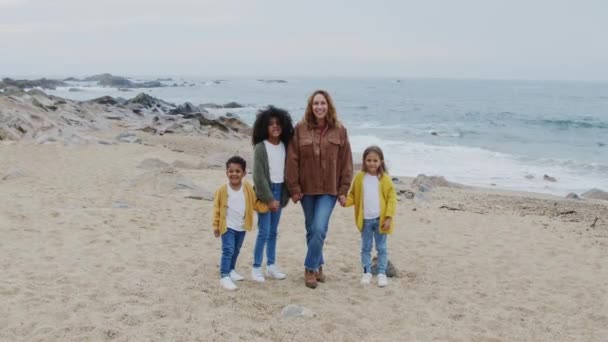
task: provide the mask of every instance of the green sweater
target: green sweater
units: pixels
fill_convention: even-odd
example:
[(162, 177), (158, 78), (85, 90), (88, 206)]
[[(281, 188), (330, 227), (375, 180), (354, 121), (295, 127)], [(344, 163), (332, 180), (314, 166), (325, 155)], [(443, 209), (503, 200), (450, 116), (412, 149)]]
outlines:
[[(267, 203), (271, 202), (274, 198), (271, 188), (270, 171), (269, 172), (268, 156), (264, 142), (263, 141), (256, 144), (254, 148), (254, 157), (253, 178), (254, 188), (257, 196), (262, 202)], [(281, 207), (285, 207), (288, 203), (290, 195), (285, 181), (282, 187), (280, 204), (281, 202)]]

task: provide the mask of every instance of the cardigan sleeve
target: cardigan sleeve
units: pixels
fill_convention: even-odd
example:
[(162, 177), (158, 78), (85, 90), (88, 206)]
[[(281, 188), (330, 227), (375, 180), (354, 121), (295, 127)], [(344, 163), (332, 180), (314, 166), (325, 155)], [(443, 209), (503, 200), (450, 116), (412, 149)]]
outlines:
[(221, 187), (215, 192), (214, 197), (213, 220), (213, 223), (212, 223), (214, 231), (219, 231), (220, 216), (221, 204)]
[(385, 181), (382, 183), (385, 183), (384, 188), (384, 194), (387, 206), (386, 211), (386, 216), (390, 217), (394, 217), (396, 209), (396, 194), (394, 186), (392, 181), (389, 175), (385, 173)]
[(269, 203), (274, 200), (270, 184), (268, 164), (268, 156), (263, 141), (255, 145), (254, 153), (253, 181), (256, 195), (260, 200), (266, 203)]

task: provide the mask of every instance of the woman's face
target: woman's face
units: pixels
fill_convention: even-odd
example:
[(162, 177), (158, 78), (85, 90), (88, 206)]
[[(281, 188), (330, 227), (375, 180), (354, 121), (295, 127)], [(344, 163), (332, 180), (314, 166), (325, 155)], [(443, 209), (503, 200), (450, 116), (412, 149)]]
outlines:
[(317, 122), (325, 120), (325, 119), (327, 115), (328, 108), (328, 104), (326, 99), (324, 95), (319, 93), (320, 94), (316, 94), (313, 98), (312, 105), (312, 110)]
[(280, 138), (282, 131), (282, 127), (278, 118), (274, 117), (271, 117), (268, 124), (268, 137), (271, 139), (280, 139)]

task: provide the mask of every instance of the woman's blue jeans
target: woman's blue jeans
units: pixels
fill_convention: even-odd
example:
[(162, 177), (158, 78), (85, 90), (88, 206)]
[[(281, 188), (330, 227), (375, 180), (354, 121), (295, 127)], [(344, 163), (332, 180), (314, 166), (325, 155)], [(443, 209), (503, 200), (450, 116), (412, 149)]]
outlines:
[(363, 227), (361, 233), (361, 263), (365, 273), (371, 273), (371, 263), (372, 259), (371, 254), (372, 247), (374, 239), (378, 256), (377, 264), (378, 266), (378, 274), (386, 274), (386, 270), (388, 261), (387, 250), (387, 234), (381, 234), (379, 228), (379, 218), (373, 219), (363, 219)]
[(316, 271), (324, 264), (323, 251), (324, 242), (327, 234), (329, 220), (338, 196), (324, 194), (322, 195), (304, 195), (301, 200), (301, 204), (305, 215), (306, 239), (308, 248), (304, 264), (305, 268), (309, 270)]
[[(258, 213), (258, 232), (254, 250), (254, 258), (253, 267), (261, 267), (263, 259), (264, 249), (266, 247), (267, 266), (275, 264), (276, 258), (276, 248), (278, 231), (278, 227), (282, 210), (280, 205), (279, 209), (275, 212), (270, 211), (266, 213)], [(271, 183), (271, 188), (274, 199), (280, 202), (281, 201), (282, 189), (283, 183)]]

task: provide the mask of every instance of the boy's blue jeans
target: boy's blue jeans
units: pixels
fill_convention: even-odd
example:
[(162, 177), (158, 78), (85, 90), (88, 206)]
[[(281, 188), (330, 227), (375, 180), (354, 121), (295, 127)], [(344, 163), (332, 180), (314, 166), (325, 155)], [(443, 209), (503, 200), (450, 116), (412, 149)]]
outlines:
[[(264, 247), (266, 247), (267, 266), (275, 264), (278, 227), (282, 210), (280, 206), (276, 212), (258, 213), (258, 232), (254, 250), (254, 258), (253, 267), (261, 267), (263, 259)], [(271, 183), (271, 188), (274, 199), (280, 202), (282, 193), (282, 189), (283, 183)]]
[(304, 195), (301, 200), (301, 204), (305, 215), (306, 239), (308, 248), (304, 264), (305, 268), (309, 270), (316, 271), (324, 264), (323, 251), (324, 242), (328, 229), (329, 220), (338, 196), (324, 194), (322, 195)]
[(221, 235), (222, 245), (222, 252), (220, 264), (220, 276), (221, 278), (229, 276), (230, 272), (235, 269), (237, 259), (245, 237), (246, 231), (236, 231), (230, 228), (227, 228), (227, 231)]
[(374, 219), (363, 219), (363, 227), (361, 233), (361, 263), (365, 273), (371, 273), (371, 259), (372, 261), (371, 252), (374, 239), (378, 256), (377, 264), (378, 266), (378, 274), (386, 274), (386, 270), (388, 261), (387, 250), (387, 238), (388, 234), (381, 234), (379, 229), (380, 227), (380, 221), (378, 217)]

